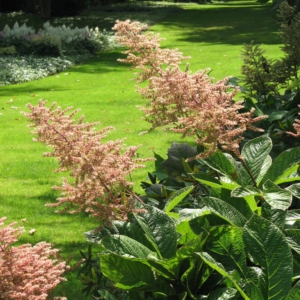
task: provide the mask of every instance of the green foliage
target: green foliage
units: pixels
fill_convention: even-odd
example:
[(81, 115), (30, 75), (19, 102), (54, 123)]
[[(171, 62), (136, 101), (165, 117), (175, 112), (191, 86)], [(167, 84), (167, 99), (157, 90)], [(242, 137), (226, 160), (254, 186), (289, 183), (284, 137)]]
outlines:
[[(207, 159), (194, 162), (193, 169), (182, 160), (181, 167), (178, 162), (180, 157), (193, 152), (193, 148), (187, 145), (174, 144), (168, 152), (169, 156), (167, 160), (161, 160), (157, 174), (161, 177), (165, 165), (165, 176), (159, 184), (160, 190), (165, 192), (155, 194), (159, 209), (149, 205), (136, 204), (141, 211), (130, 216), (128, 222), (115, 222), (112, 227), (86, 233), (89, 242), (98, 244), (97, 249), (99, 254), (101, 273), (110, 280), (115, 283), (115, 287), (128, 292), (129, 299), (136, 299), (136, 292), (142, 300), (146, 297), (153, 299), (213, 299), (227, 297), (226, 299), (288, 299), (299, 293), (299, 269), (295, 266), (299, 265), (300, 238), (298, 223), (300, 216), (298, 205), (300, 195), (298, 166), (300, 162), (300, 147), (284, 151), (273, 162), (269, 154), (272, 149), (272, 141), (268, 136), (264, 135), (246, 143), (242, 150), (243, 159), (238, 161), (228, 154), (218, 152)], [(199, 184), (206, 186), (206, 195), (202, 195), (202, 206), (196, 208), (186, 199), (193, 196), (194, 191)], [(183, 187), (171, 190), (167, 178), (176, 177)], [(142, 199), (148, 200), (153, 194), (149, 194), (149, 187), (143, 183), (148, 196)], [(170, 161), (174, 162), (175, 173), (170, 172)], [(150, 177), (154, 181), (155, 171)]]
[(14, 46), (8, 46), (6, 47), (0, 47), (0, 55), (9, 55), (16, 54), (16, 51)]
[[(265, 52), (260, 46), (252, 44), (245, 45), (242, 54), (243, 61), (242, 72), (244, 76), (242, 82), (246, 87), (241, 89), (245, 94), (246, 110), (256, 108), (256, 115), (269, 115), (268, 119), (262, 121), (257, 125), (265, 130), (272, 139), (274, 146), (271, 156), (275, 157), (283, 150), (300, 145), (298, 139), (290, 136), (286, 132), (295, 132), (293, 124), (298, 115), (299, 111), (300, 98), (298, 72), (300, 67), (299, 50), (300, 14), (291, 2), (281, 1), (277, 18), (281, 25), (279, 33), (284, 45), (282, 49), (284, 56), (280, 59), (274, 60), (266, 59)], [(249, 132), (244, 135), (248, 140), (258, 135)]]

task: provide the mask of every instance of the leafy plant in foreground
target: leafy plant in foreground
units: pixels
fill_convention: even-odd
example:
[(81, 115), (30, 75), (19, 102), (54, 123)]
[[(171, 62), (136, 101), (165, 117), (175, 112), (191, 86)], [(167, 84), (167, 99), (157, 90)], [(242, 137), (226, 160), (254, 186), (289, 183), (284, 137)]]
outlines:
[(190, 174), (194, 179), (210, 188), (210, 194), (203, 198), (204, 204), (202, 208), (186, 208), (176, 211), (176, 206), (193, 192), (193, 186), (176, 191), (162, 210), (149, 205), (142, 206), (147, 212), (134, 214), (127, 222), (115, 221), (111, 227), (106, 227), (98, 233), (92, 232), (86, 233), (88, 241), (100, 244), (99, 250), (101, 271), (121, 289), (128, 290), (130, 299), (139, 299), (140, 295), (135, 293), (141, 292), (153, 299), (165, 298), (170, 299), (223, 299), (227, 294), (228, 299), (291, 299), (300, 293), (299, 276), (299, 225), (300, 215), (299, 210), (292, 207), (292, 199), (299, 201), (299, 180), (298, 165), (300, 161), (300, 148), (294, 148), (286, 151), (273, 161), (269, 155), (272, 145), (270, 138), (263, 136), (246, 143), (242, 151), (245, 165), (240, 163), (227, 154), (220, 152), (198, 163), (205, 163), (215, 176), (205, 175), (198, 172)]

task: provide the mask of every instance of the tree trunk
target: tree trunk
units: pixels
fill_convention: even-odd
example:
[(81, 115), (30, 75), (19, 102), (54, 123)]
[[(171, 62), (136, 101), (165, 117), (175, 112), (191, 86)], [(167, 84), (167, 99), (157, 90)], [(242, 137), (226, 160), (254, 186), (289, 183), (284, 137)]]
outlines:
[(51, 0), (39, 0), (41, 11), (41, 16), (42, 18), (47, 20), (51, 18)]

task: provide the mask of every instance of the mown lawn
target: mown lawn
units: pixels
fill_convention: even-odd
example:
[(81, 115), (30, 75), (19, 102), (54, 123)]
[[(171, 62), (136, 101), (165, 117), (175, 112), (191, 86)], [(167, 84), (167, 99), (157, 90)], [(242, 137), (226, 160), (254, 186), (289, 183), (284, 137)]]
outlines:
[[(82, 65), (75, 66), (63, 73), (32, 82), (2, 87), (0, 89), (0, 136), (1, 144), (0, 155), (1, 159), (0, 172), (0, 208), (2, 216), (7, 216), (8, 222), (17, 221), (21, 223), (21, 219), (26, 218), (24, 225), (27, 231), (34, 227), (37, 231), (32, 237), (25, 233), (21, 238), (22, 242), (36, 243), (43, 240), (53, 243), (61, 252), (63, 258), (73, 257), (73, 263), (80, 258), (79, 250), (87, 250), (87, 245), (83, 233), (98, 226), (97, 222), (84, 214), (78, 215), (57, 215), (52, 208), (45, 207), (45, 203), (54, 202), (58, 195), (51, 187), (60, 184), (63, 175), (54, 173), (57, 163), (54, 159), (43, 158), (42, 154), (48, 150), (42, 145), (33, 142), (27, 120), (19, 113), (26, 110), (26, 103), (36, 104), (39, 99), (46, 99), (51, 103), (55, 101), (62, 107), (74, 106), (74, 108), (81, 108), (87, 122), (100, 121), (99, 127), (113, 126), (117, 129), (108, 136), (112, 139), (126, 138), (125, 143), (129, 145), (143, 145), (139, 151), (141, 157), (153, 157), (153, 150), (164, 157), (171, 143), (180, 140), (180, 136), (161, 130), (157, 130), (148, 135), (138, 136), (139, 132), (147, 130), (150, 126), (142, 119), (142, 113), (135, 107), (146, 102), (134, 91), (133, 70), (117, 61), (121, 54), (121, 49), (100, 54), (95, 58)], [(189, 4), (174, 12), (150, 29), (166, 39), (162, 46), (170, 48), (178, 48), (186, 55), (191, 56), (191, 71), (207, 68), (211, 68), (211, 75), (217, 79), (229, 76), (240, 76), (241, 63), (240, 55), (243, 43), (263, 43), (270, 57), (279, 57), (280, 39), (277, 34), (278, 26), (270, 13), (270, 5), (260, 5), (253, 1), (238, 1), (234, 2), (218, 2), (207, 5)], [(75, 273), (68, 275), (68, 282), (63, 284), (63, 289), (59, 286), (55, 294), (64, 295), (73, 300), (84, 299), (79, 281)], [(133, 175), (137, 190), (141, 192), (139, 182), (146, 179), (147, 175), (153, 168), (153, 162), (147, 164), (146, 168)], [(107, 16), (109, 26), (114, 23), (114, 16)]]

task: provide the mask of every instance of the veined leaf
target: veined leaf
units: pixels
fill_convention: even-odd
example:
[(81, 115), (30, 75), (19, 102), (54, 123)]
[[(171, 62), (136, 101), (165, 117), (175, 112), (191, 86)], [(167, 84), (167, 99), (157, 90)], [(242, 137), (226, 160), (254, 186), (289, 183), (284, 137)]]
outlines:
[(300, 183), (296, 183), (294, 184), (293, 184), (286, 188), (286, 190), (290, 191), (293, 195), (294, 196), (298, 198), (299, 200), (300, 198)]
[(257, 183), (257, 185), (259, 185), (262, 179), (265, 175), (269, 168), (271, 167), (272, 163), (272, 158), (269, 156), (267, 156), (261, 168), (261, 170), (258, 176), (256, 181)]
[(242, 228), (237, 227), (233, 226), (224, 225), (220, 225), (208, 229), (209, 235), (205, 244), (205, 250), (217, 261), (222, 263), (222, 264), (228, 272), (236, 270), (240, 276), (246, 279), (247, 268), (246, 263), (246, 256), (244, 248), (243, 237), (243, 233)]
[(231, 192), (231, 196), (234, 197), (240, 197), (255, 196), (259, 196), (263, 193), (258, 189), (254, 187), (250, 186), (243, 187), (241, 186), (239, 187), (238, 187)]
[(260, 185), (264, 184), (268, 179), (277, 184), (284, 182), (285, 181), (281, 181), (286, 177), (286, 172), (290, 172), (288, 170), (293, 167), (300, 162), (300, 147), (296, 147), (298, 148), (292, 148), (285, 151), (280, 154), (273, 162), (273, 163), (263, 178), (260, 183)]
[(189, 225), (192, 231), (197, 235), (202, 233), (203, 231), (204, 230), (209, 230), (209, 228), (214, 226), (229, 225), (230, 223), (226, 220), (220, 216), (215, 214), (207, 214), (209, 215), (204, 215), (196, 218), (189, 221)]
[(300, 230), (298, 229), (289, 229), (285, 230), (285, 236), (286, 240), (291, 248), (296, 252), (299, 254), (300, 254)]
[(106, 237), (101, 240), (101, 245), (102, 245), (108, 250), (117, 254), (121, 256), (127, 256), (129, 255), (138, 258), (147, 258), (148, 255), (152, 253), (153, 252), (142, 244), (129, 237), (121, 235), (112, 235)]
[(200, 173), (198, 174), (194, 174), (193, 177), (198, 181), (208, 186), (215, 188), (223, 188), (231, 190), (239, 186), (238, 184), (230, 180), (225, 180), (229, 178), (225, 177), (222, 177), (221, 181), (211, 176), (204, 174), (200, 174)]
[(158, 255), (162, 258), (169, 258), (173, 257), (176, 253), (177, 247), (177, 235), (175, 227), (175, 221), (164, 212), (156, 208), (149, 205), (145, 205), (145, 209), (149, 212), (139, 214), (135, 213), (134, 216), (144, 232), (147, 238), (156, 250)]
[(216, 152), (216, 153), (211, 156), (207, 159), (203, 160), (203, 162), (213, 169), (219, 173), (224, 175), (228, 177), (232, 180), (235, 181), (239, 179), (237, 178), (236, 177), (236, 168), (231, 159), (229, 155), (225, 155), (225, 154), (219, 151)]
[[(244, 162), (247, 166), (252, 176), (256, 182), (259, 177), (261, 177), (260, 174), (266, 172), (266, 170), (261, 168), (264, 166), (266, 167), (265, 163), (270, 152), (272, 148), (272, 141), (266, 134), (257, 138), (251, 140), (246, 143), (242, 149), (241, 154), (244, 158)], [(252, 179), (248, 177), (248, 181), (245, 185), (253, 185)]]
[(153, 273), (149, 266), (147, 265), (145, 260), (141, 259), (136, 259), (124, 257), (118, 255), (113, 253), (106, 254), (104, 253), (100, 254), (100, 262), (101, 270), (105, 276), (114, 282), (121, 284), (123, 289), (129, 290), (133, 289), (137, 289), (145, 287), (155, 287), (155, 278)]
[(256, 263), (257, 263), (262, 267), (264, 280), (264, 285), (261, 291), (264, 299), (284, 299), (288, 293), (291, 286), (293, 270), (293, 262), (291, 250), (284, 237), (280, 229), (269, 221), (263, 218), (253, 214), (252, 218), (247, 222), (244, 228), (244, 241), (247, 251)]
[(210, 212), (208, 208), (206, 207), (199, 209), (193, 209), (187, 208), (180, 210), (179, 214), (179, 218), (180, 222), (185, 221), (185, 220), (188, 221), (197, 217), (205, 214), (209, 214)]
[(177, 205), (192, 191), (194, 187), (192, 186), (188, 187), (186, 187), (182, 189), (181, 189), (173, 194), (168, 201), (165, 206), (165, 211), (167, 214)]
[(300, 281), (298, 281), (289, 292), (286, 297), (285, 300), (293, 300), (300, 299)]
[(292, 199), (292, 193), (286, 189), (282, 189), (277, 185), (268, 179), (264, 184), (263, 187), (263, 196), (265, 200), (272, 208), (277, 209), (286, 210), (291, 205)]
[(232, 283), (239, 292), (242, 297), (246, 300), (250, 300), (250, 299), (244, 292), (239, 285), (231, 275), (224, 269), (223, 265), (219, 263), (212, 257), (206, 252), (197, 252), (199, 253), (195, 253), (200, 256), (205, 263), (215, 270), (224, 277), (231, 281)]
[(231, 224), (242, 228), (247, 221), (246, 217), (235, 208), (235, 207), (220, 199), (212, 197), (208, 197), (204, 199), (205, 205), (209, 208), (215, 213), (223, 218)]
[(288, 210), (287, 213), (286, 220), (286, 224), (288, 227), (292, 227), (295, 223), (300, 221), (300, 209), (295, 209), (297, 210)]
[(290, 168), (285, 172), (282, 175), (277, 181), (276, 183), (278, 184), (285, 183), (289, 182), (298, 181), (300, 180), (300, 175), (298, 171), (299, 166), (300, 165), (296, 164)]
[(254, 282), (248, 280), (246, 283), (244, 288), (245, 292), (250, 299), (260, 300), (264, 300), (264, 299), (260, 291), (260, 290)]

